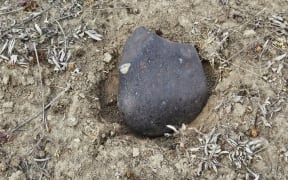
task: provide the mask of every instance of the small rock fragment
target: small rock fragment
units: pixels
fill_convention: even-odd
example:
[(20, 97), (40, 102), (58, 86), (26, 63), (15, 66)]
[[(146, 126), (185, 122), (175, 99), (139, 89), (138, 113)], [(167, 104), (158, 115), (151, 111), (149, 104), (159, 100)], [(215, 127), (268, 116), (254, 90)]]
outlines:
[(21, 81), (23, 86), (33, 85), (35, 83), (34, 78), (33, 76), (26, 76), (28, 77), (24, 77), (20, 78)]
[(24, 173), (22, 171), (18, 170), (18, 171), (12, 173), (10, 177), (8, 177), (8, 180), (19, 180), (26, 179), (26, 177)]
[(76, 126), (78, 124), (79, 120), (78, 115), (77, 115), (79, 112), (80, 107), (79, 102), (79, 98), (78, 94), (74, 94), (72, 97), (72, 103), (70, 105), (67, 117), (67, 126), (72, 127)]
[(7, 164), (6, 163), (2, 161), (1, 163), (0, 161), (0, 172), (3, 172), (7, 170), (8, 168)]
[(142, 27), (136, 29), (134, 33), (130, 36), (125, 45), (123, 52), (122, 58), (119, 65), (119, 81), (118, 104), (120, 111), (123, 116), (124, 122), (135, 132), (142, 135), (156, 137), (172, 131), (166, 125), (171, 125), (179, 128), (184, 123), (189, 123), (200, 113), (208, 98), (208, 91), (206, 79), (203, 68), (195, 48), (190, 45), (177, 43), (166, 40)]
[(70, 148), (75, 150), (79, 149), (79, 148), (81, 145), (81, 140), (79, 138), (75, 138), (75, 140), (74, 138), (69, 146)]
[(97, 82), (97, 78), (94, 73), (94, 72), (89, 71), (87, 77), (88, 82), (95, 83)]
[(128, 72), (131, 65), (130, 63), (126, 63), (126, 64), (121, 65), (119, 69), (122, 74), (126, 74)]
[(135, 157), (139, 156), (140, 152), (139, 153), (139, 148), (133, 148), (132, 156)]
[(78, 96), (84, 99), (85, 98), (85, 94), (81, 92), (77, 95), (80, 95)]
[(33, 85), (35, 81), (34, 82), (34, 77), (32, 76), (28, 76), (26, 82), (27, 80), (27, 85)]
[(256, 33), (254, 30), (250, 29), (251, 30), (245, 30), (243, 34), (244, 37), (253, 37), (257, 34)]
[(67, 118), (67, 126), (72, 127), (76, 126), (78, 123), (78, 121), (76, 117), (72, 116), (71, 116)]
[(6, 73), (3, 77), (3, 84), (6, 85), (8, 84), (10, 80), (10, 76), (7, 74)]
[(233, 101), (236, 103), (243, 103), (243, 99), (242, 96), (235, 95), (234, 97), (233, 95)]
[(109, 63), (110, 63), (112, 59), (112, 55), (108, 53), (104, 53), (104, 62)]
[(179, 24), (185, 28), (191, 28), (192, 26), (191, 20), (186, 16), (179, 16), (178, 19)]
[(234, 107), (234, 111), (237, 116), (242, 117), (244, 115), (245, 111), (245, 107), (239, 103), (235, 103)]
[(10, 102), (4, 102), (2, 107), (4, 108), (11, 109), (13, 108), (14, 104), (12, 101)]

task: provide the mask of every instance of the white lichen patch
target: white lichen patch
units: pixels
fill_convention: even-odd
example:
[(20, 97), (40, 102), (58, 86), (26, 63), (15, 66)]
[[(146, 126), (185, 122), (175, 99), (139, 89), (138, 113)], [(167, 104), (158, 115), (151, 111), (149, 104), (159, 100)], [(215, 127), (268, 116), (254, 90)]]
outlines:
[(122, 65), (119, 67), (120, 72), (123, 74), (127, 74), (131, 65), (131, 63), (126, 63)]

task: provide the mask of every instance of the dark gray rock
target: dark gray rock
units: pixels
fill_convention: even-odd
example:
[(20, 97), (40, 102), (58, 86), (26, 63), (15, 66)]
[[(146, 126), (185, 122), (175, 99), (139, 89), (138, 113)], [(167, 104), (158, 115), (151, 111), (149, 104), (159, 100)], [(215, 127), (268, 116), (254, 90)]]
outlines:
[(122, 58), (119, 65), (119, 85), (118, 104), (120, 111), (123, 115), (125, 123), (135, 132), (141, 135), (150, 136), (161, 136), (170, 131), (165, 125), (172, 125), (179, 128), (184, 123), (189, 123), (200, 113), (208, 98), (208, 92), (206, 80), (200, 60), (194, 47), (190, 45), (177, 43), (166, 40), (153, 33), (148, 31), (145, 28), (141, 27), (136, 29), (134, 33), (130, 36), (125, 45), (123, 52)]

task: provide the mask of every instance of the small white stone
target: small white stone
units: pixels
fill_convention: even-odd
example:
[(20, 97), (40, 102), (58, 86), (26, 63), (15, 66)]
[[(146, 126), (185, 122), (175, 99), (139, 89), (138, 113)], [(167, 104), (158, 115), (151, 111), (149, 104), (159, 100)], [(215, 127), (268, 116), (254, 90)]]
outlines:
[(112, 55), (108, 53), (104, 53), (104, 62), (109, 63), (110, 63), (112, 59)]
[(6, 85), (9, 83), (10, 77), (9, 75), (5, 74), (3, 78), (3, 84)]
[(97, 82), (97, 78), (94, 73), (90, 71), (91, 72), (88, 72), (87, 78), (88, 82), (95, 83)]
[(72, 140), (70, 145), (70, 149), (71, 148), (75, 150), (76, 148), (76, 150), (79, 149), (79, 148), (81, 144), (81, 140), (78, 138), (76, 138)]
[(54, 116), (53, 116), (49, 114), (47, 116), (47, 120), (49, 121), (54, 119)]
[(139, 156), (140, 152), (139, 153), (139, 148), (133, 148), (132, 156), (135, 157)]
[(126, 63), (120, 66), (120, 72), (123, 74), (127, 74), (131, 65), (131, 63)]
[(234, 114), (236, 114), (236, 116), (241, 117), (245, 114), (245, 110), (246, 110), (244, 106), (239, 103), (235, 103), (234, 108)]
[(243, 100), (242, 96), (239, 96), (237, 95), (233, 97), (233, 101), (236, 103), (242, 103), (243, 101)]
[(192, 24), (190, 20), (188, 20), (190, 19), (185, 16), (179, 16), (178, 19), (179, 24), (183, 27), (185, 28), (189, 28), (192, 27)]
[(251, 30), (245, 30), (243, 34), (244, 37), (253, 37), (257, 34), (256, 33), (254, 30), (250, 29)]
[(78, 96), (84, 99), (85, 98), (85, 94), (81, 92), (82, 93), (77, 94), (80, 95)]
[(13, 108), (14, 104), (12, 101), (10, 102), (4, 102), (2, 107), (5, 108)]
[(33, 76), (31, 76), (27, 77), (27, 78), (26, 82), (27, 80), (27, 85), (31, 85), (34, 84), (35, 81), (34, 80)]
[(25, 174), (21, 171), (19, 170), (17, 171), (13, 173), (12, 173), (10, 177), (8, 177), (8, 180), (17, 180), (26, 179), (25, 176)]
[(78, 123), (78, 122), (77, 118), (76, 118), (72, 116), (68, 118), (67, 119), (67, 124), (69, 127), (73, 127), (77, 125)]

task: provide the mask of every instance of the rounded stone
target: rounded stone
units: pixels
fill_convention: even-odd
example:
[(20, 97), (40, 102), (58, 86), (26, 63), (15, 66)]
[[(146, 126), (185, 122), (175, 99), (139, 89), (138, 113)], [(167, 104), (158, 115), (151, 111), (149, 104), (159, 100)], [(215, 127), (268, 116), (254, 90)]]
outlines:
[(193, 46), (186, 44), (182, 44), (169, 41), (142, 27), (138, 27), (128, 39), (125, 44), (121, 60), (119, 66), (119, 84), (118, 105), (119, 109), (123, 116), (124, 122), (135, 132), (141, 135), (154, 137), (163, 135), (172, 131), (166, 125), (171, 125), (177, 128), (184, 124), (190, 123), (200, 113), (208, 98), (208, 90), (205, 75), (199, 58), (196, 50)]

